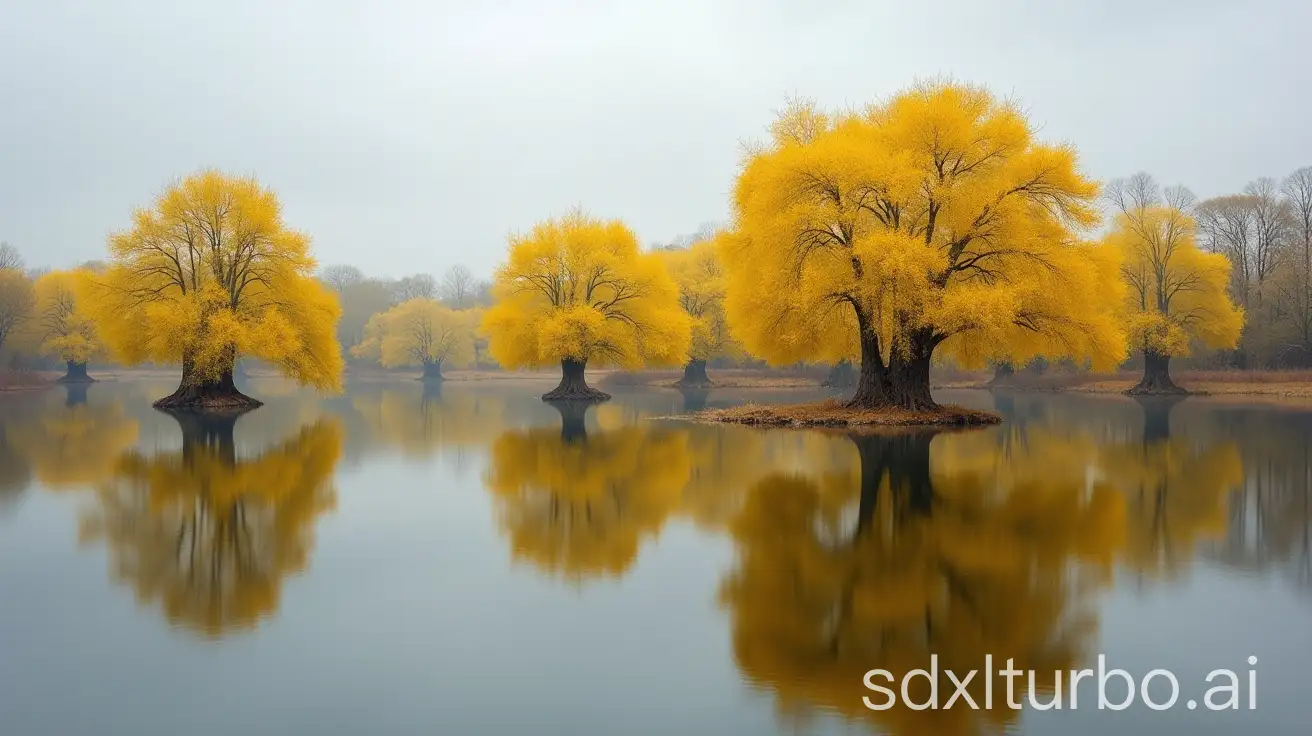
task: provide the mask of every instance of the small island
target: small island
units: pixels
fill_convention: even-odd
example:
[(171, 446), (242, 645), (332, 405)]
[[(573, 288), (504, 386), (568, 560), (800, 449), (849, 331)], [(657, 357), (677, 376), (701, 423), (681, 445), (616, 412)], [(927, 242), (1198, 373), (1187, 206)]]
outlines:
[(855, 408), (835, 400), (818, 403), (773, 406), (750, 404), (728, 408), (694, 411), (690, 416), (695, 420), (772, 427), (838, 427), (856, 429), (896, 426), (970, 427), (1001, 423), (1001, 416), (991, 412), (970, 409), (953, 405), (939, 405), (935, 410), (921, 411), (897, 409), (873, 410)]

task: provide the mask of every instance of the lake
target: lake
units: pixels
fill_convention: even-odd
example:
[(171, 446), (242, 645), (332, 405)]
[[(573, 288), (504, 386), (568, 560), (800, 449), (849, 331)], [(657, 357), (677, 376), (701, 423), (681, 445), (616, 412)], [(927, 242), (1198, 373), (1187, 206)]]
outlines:
[[(692, 407), (813, 400), (819, 392), (629, 389), (597, 407), (552, 407), (513, 381), (451, 382), (437, 391), (412, 381), (356, 384), (343, 396), (325, 397), (258, 378), (247, 390), (267, 405), (235, 420), (176, 418), (149, 408), (172, 384), (140, 381), (0, 396), (0, 731), (7, 736), (105, 734), (654, 734), (1279, 734), (1306, 733), (1309, 706), (1304, 667), (1312, 660), (1312, 411), (1215, 398), (1139, 401), (1119, 396), (943, 391), (937, 399), (1003, 413), (1003, 425), (968, 432), (876, 434), (703, 425), (667, 419)], [(1154, 711), (1138, 696), (1126, 710), (1098, 709), (1098, 656), (1141, 682), (1154, 669), (1170, 670), (1180, 689), (1174, 708)], [(884, 669), (892, 681), (937, 662), (940, 703), (960, 694), (953, 706), (915, 710), (901, 698), (889, 708), (866, 673)], [(1005, 660), (1034, 673), (1039, 706), (1055, 698), (1058, 671), (1093, 668), (1059, 710), (1005, 705)], [(930, 677), (907, 678), (911, 703), (927, 702)], [(1170, 682), (1158, 674), (1147, 691), (1156, 703), (1170, 700)], [(1119, 703), (1127, 687), (1112, 678), (1105, 695)], [(958, 689), (943, 671), (960, 678), (993, 662)]]

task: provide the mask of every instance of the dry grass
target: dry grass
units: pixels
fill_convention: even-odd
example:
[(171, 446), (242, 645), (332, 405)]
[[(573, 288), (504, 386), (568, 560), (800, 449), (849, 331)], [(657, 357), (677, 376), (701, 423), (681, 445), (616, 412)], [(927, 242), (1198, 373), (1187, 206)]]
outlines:
[(35, 371), (19, 370), (21, 371), (0, 371), (0, 391), (18, 391), (44, 388), (53, 385), (54, 374)]
[[(1194, 394), (1219, 395), (1312, 398), (1312, 371), (1209, 371), (1181, 370), (1172, 372), (1172, 377), (1177, 384)], [(1017, 373), (1012, 381), (999, 387), (1020, 391), (1058, 391), (1084, 393), (1123, 393), (1137, 384), (1142, 376), (1137, 372), (1087, 373), (1052, 372), (1041, 375), (1029, 374), (1022, 371)], [(987, 388), (991, 374), (978, 374), (973, 377), (962, 377), (958, 380), (935, 385), (944, 388)]]
[(777, 427), (833, 427), (862, 428), (925, 426), (966, 426), (996, 424), (1002, 420), (998, 415), (947, 404), (932, 412), (916, 412), (893, 409), (871, 410), (849, 408), (834, 400), (819, 403), (788, 405), (764, 405), (748, 404), (731, 408), (702, 410), (691, 415), (701, 421)]

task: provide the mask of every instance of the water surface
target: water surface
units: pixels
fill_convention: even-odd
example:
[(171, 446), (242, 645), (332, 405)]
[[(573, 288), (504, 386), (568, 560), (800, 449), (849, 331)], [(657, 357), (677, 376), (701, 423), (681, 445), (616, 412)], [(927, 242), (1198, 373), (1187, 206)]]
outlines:
[[(545, 406), (530, 389), (492, 381), (426, 390), (415, 382), (355, 385), (345, 396), (324, 398), (272, 381), (250, 387), (267, 406), (232, 422), (181, 420), (148, 407), (172, 387), (143, 382), (0, 396), (0, 728), (4, 734), (783, 734), (787, 733), (1302, 734), (1309, 717), (1303, 666), (1312, 659), (1312, 413), (1217, 399), (1138, 402), (1121, 397), (944, 392), (939, 399), (1000, 411), (1004, 425), (963, 433), (877, 435), (699, 425), (658, 419), (703, 405), (816, 399), (809, 392), (632, 390), (594, 408)], [(1076, 710), (866, 709), (863, 675), (873, 668), (901, 674), (931, 661), (960, 672), (983, 667), (986, 655), (1040, 671), (1041, 701), (1052, 697), (1052, 671), (1096, 666), (1098, 654), (1139, 678), (1154, 668), (1171, 669), (1180, 681), (1179, 705), (1170, 710), (1098, 711), (1095, 683), (1082, 682)], [(1249, 710), (1246, 678), (1239, 711), (1188, 710), (1216, 668), (1258, 672), (1257, 708)], [(980, 675), (966, 689), (982, 704), (986, 678)]]

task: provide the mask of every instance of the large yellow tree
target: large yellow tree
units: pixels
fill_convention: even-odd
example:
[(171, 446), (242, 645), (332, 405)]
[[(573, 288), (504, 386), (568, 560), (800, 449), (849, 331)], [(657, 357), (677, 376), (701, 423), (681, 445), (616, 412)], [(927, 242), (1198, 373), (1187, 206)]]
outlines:
[(87, 365), (90, 360), (104, 353), (104, 347), (91, 316), (87, 295), (92, 288), (88, 282), (95, 277), (89, 270), (72, 271), (52, 271), (40, 276), (35, 285), (36, 305), (31, 330), (39, 352), (63, 360), (66, 365), (66, 374), (58, 380), (65, 383), (86, 382), (92, 381), (87, 372)]
[(734, 189), (735, 234), (725, 238), (721, 250), (729, 277), (727, 308), (731, 326), (750, 352), (776, 363), (843, 357), (855, 326), (862, 368), (852, 406), (935, 409), (928, 378), (931, 358), (944, 351), (966, 365), (982, 365), (993, 357), (1068, 356), (1112, 366), (1124, 356), (1124, 336), (1113, 314), (1121, 299), (1114, 251), (1081, 240), (1081, 231), (1097, 223), (1098, 186), (1081, 173), (1072, 146), (1039, 143), (1019, 105), (993, 97), (986, 89), (950, 83), (926, 83), (858, 112), (828, 115), (805, 103), (794, 103), (778, 119), (769, 142), (748, 156)]
[(340, 311), (335, 295), (314, 277), (309, 237), (285, 226), (277, 196), (252, 177), (232, 177), (216, 171), (204, 171), (182, 179), (159, 196), (151, 208), (136, 211), (131, 229), (110, 237), (110, 266), (89, 303), (96, 324), (113, 357), (129, 365), (145, 361), (182, 362), (182, 378), (177, 392), (155, 403), (160, 408), (234, 408), (259, 406), (259, 402), (240, 394), (232, 383), (235, 360), (244, 355), (268, 361), (294, 380), (323, 389), (339, 389), (343, 361), (334, 334)]
[(547, 400), (596, 400), (610, 397), (586, 385), (585, 368), (590, 363), (634, 369), (651, 364), (676, 365), (686, 360), (691, 334), (690, 319), (679, 306), (679, 289), (657, 256), (641, 252), (635, 234), (620, 220), (604, 221), (578, 211), (537, 224), (527, 235), (512, 237), (507, 262), (497, 269), (493, 291), (495, 303), (486, 313), (481, 326), (488, 336), (490, 354), (503, 368), (534, 367), (560, 362), (563, 377), (558, 387), (542, 397)]
[(454, 310), (430, 298), (418, 298), (407, 301), (371, 318), (365, 328), (365, 339), (351, 350), (353, 356), (379, 361), (384, 367), (422, 366), (422, 381), (442, 381), (442, 367), (460, 367), (473, 363), (475, 356), (475, 314), (468, 310)]
[(1243, 328), (1244, 313), (1233, 304), (1226, 290), (1230, 280), (1230, 260), (1223, 254), (1200, 251), (1195, 239), (1196, 225), (1189, 213), (1194, 198), (1187, 190), (1177, 187), (1162, 191), (1150, 175), (1140, 173), (1129, 179), (1113, 181), (1108, 189), (1108, 196), (1118, 213), (1105, 244), (1122, 252), (1121, 274), (1128, 288), (1125, 304), (1132, 347), (1144, 355), (1143, 379), (1128, 392), (1132, 394), (1185, 393), (1170, 379), (1169, 366), (1170, 357), (1188, 355), (1193, 340), (1214, 348), (1235, 348)]
[(698, 241), (686, 248), (657, 251), (679, 287), (679, 303), (692, 322), (692, 338), (688, 361), (678, 385), (691, 388), (708, 387), (711, 383), (706, 371), (708, 361), (718, 357), (739, 358), (745, 355), (740, 345), (732, 338), (724, 308), (726, 277), (715, 240), (711, 239)]

